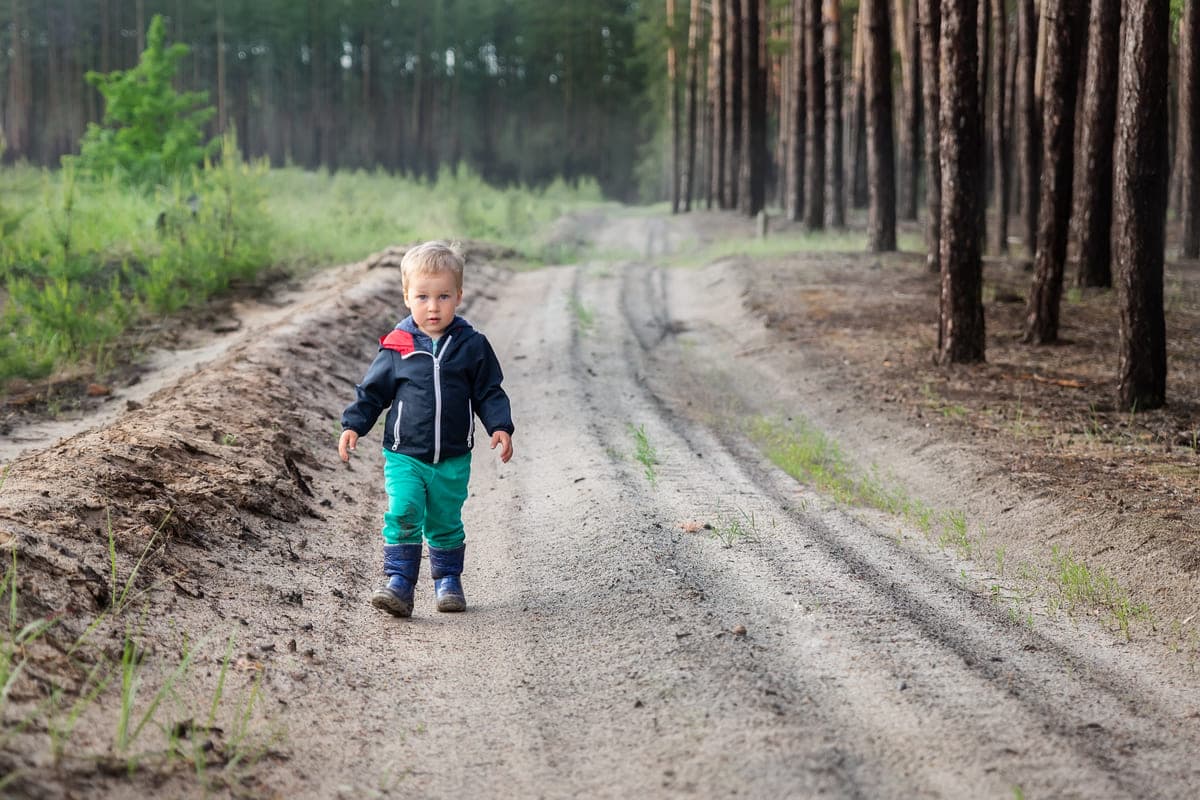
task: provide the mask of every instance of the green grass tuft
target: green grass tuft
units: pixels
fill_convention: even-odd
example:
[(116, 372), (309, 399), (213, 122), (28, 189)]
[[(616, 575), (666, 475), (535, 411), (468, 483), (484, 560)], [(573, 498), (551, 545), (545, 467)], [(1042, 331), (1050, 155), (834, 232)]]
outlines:
[(657, 479), (656, 466), (659, 462), (657, 452), (649, 440), (644, 424), (636, 428), (630, 423), (629, 428), (635, 440), (635, 451), (634, 458), (643, 465), (645, 474), (650, 483), (654, 484)]

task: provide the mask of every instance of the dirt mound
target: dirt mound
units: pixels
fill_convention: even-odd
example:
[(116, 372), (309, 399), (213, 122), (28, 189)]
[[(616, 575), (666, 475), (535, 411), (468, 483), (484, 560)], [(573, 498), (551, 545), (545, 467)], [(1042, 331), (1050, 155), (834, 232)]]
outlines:
[[(404, 314), (397, 273), (392, 268), (404, 248), (394, 248), (363, 262), (314, 277), (310, 293), (258, 326), (248, 325), (225, 351), (202, 368), (125, 409), (110, 425), (81, 432), (10, 462), (0, 492), (0, 545), (15, 565), (16, 606), (4, 662), (19, 666), (1, 709), (6, 724), (27, 732), (0, 752), (0, 773), (19, 776), (8, 788), (35, 795), (86, 785), (108, 764), (120, 775), (140, 764), (133, 786), (155, 785), (179, 770), (161, 751), (114, 745), (112, 702), (79, 705), (82, 720), (60, 753), (46, 752), (45, 737), (71, 719), (73, 704), (106, 681), (108, 695), (132, 671), (164, 707), (167, 697), (186, 694), (172, 671), (207, 678), (191, 705), (200, 707), (225, 667), (219, 641), (200, 654), (197, 639), (221, 637), (227, 624), (263, 639), (262, 648), (239, 649), (243, 689), (250, 690), (276, 645), (266, 643), (286, 616), (294, 623), (280, 647), (292, 657), (300, 680), (321, 643), (298, 647), (295, 640), (313, 632), (322, 603), (316, 594), (344, 603), (344, 587), (362, 579), (366, 564), (347, 555), (355, 538), (371, 536), (375, 524), (342, 526), (340, 536), (317, 542), (327, 508), (351, 503), (359, 478), (334, 465), (339, 413), (374, 352), (374, 339)], [(472, 264), (473, 288), (485, 292), (497, 271), (486, 264)], [(154, 711), (155, 742), (170, 749), (174, 730)], [(214, 734), (205, 751), (219, 764), (223, 741)], [(52, 622), (22, 640), (16, 632), (40, 619)], [(316, 576), (297, 569), (305, 562), (324, 565)], [(149, 700), (129, 704), (142, 712)]]

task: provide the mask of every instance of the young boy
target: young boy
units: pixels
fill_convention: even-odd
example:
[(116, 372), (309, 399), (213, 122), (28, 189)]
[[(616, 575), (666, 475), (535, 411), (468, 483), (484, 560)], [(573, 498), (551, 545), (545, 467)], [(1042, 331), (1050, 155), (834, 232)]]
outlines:
[(500, 461), (507, 463), (513, 454), (511, 439), (514, 427), (498, 361), (486, 337), (454, 312), (462, 300), (464, 259), (446, 242), (431, 241), (409, 249), (400, 263), (404, 300), (411, 313), (380, 341), (380, 350), (357, 390), (357, 400), (343, 411), (339, 455), (347, 462), (360, 436), (368, 434), (383, 409), (388, 409), (383, 441), (385, 485), (389, 502), (383, 525), (385, 583), (371, 595), (372, 605), (399, 617), (410, 617), (421, 563), (422, 539), (427, 543), (438, 611), (465, 611), (466, 605), (460, 579), (466, 546), (461, 511), (467, 492), (475, 425), (473, 416), (478, 415), (490, 437), (491, 448), (500, 447)]

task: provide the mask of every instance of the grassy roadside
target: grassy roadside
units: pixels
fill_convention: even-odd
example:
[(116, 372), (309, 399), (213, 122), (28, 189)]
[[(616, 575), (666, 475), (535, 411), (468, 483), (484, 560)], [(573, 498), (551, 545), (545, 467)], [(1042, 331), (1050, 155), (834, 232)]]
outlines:
[[(1171, 647), (1200, 654), (1200, 642), (1178, 631), (1178, 622), (1156, 617), (1147, 602), (1119, 572), (1094, 561), (1074, 547), (1045, 545), (1019, 556), (968, 507), (937, 504), (913, 493), (902, 481), (860, 461), (835, 437), (792, 409), (748, 404), (741, 388), (722, 372), (703, 370), (688, 385), (693, 397), (705, 398), (695, 403), (706, 427), (739, 432), (768, 460), (836, 506), (877, 511), (895, 518), (900, 537), (915, 535), (989, 573), (987, 578), (963, 578), (963, 586), (994, 601), (1014, 619), (1031, 625), (1036, 615), (1060, 613), (1094, 617), (1123, 638), (1153, 632), (1166, 639)], [(853, 252), (858, 260), (871, 258), (859, 255), (864, 238), (860, 233), (791, 231), (765, 239), (729, 235), (685, 253), (676, 253), (658, 260), (662, 266), (693, 270), (730, 256), (770, 260), (777, 254)], [(930, 412), (951, 420), (965, 413), (959, 405), (930, 402)], [(824, 320), (819, 309), (811, 312), (811, 328), (820, 332)], [(681, 341), (685, 355), (693, 341), (685, 334)], [(806, 308), (799, 306), (792, 311), (803, 316)]]
[[(143, 597), (148, 589), (134, 590), (142, 567), (155, 555), (151, 538), (136, 563), (124, 570), (117, 560), (114, 533), (109, 525), (110, 570), (106, 603), (99, 612), (71, 622), (77, 633), (66, 634), (60, 617), (24, 621), (19, 560), (15, 551), (0, 581), (0, 606), (4, 611), (0, 642), (0, 793), (38, 794), (51, 789), (43, 781), (79, 770), (146, 776), (153, 784), (175, 774), (204, 794), (235, 787), (287, 733), (267, 721), (264, 711), (263, 665), (244, 657), (234, 658), (238, 635), (232, 630), (225, 639), (189, 640), (186, 634), (173, 644), (148, 640), (141, 631), (148, 610)], [(40, 768), (19, 768), (3, 754), (11, 745), (30, 739), (45, 741)]]
[(14, 379), (36, 380), (77, 367), (102, 372), (114, 362), (123, 334), (138, 323), (200, 306), (240, 284), (259, 282), (269, 273), (303, 274), (326, 264), (354, 261), (394, 243), (427, 238), (486, 239), (512, 248), (534, 262), (564, 255), (537, 237), (537, 232), (569, 209), (602, 202), (597, 185), (555, 183), (540, 189), (490, 187), (468, 170), (445, 170), (433, 181), (410, 180), (380, 172), (330, 173), (243, 163), (230, 140), (220, 161), (196, 174), (147, 194), (111, 181), (83, 180), (69, 168), (55, 171), (19, 166), (0, 171), (0, 391)]
[(1040, 569), (1029, 563), (1009, 564), (1004, 546), (992, 542), (985, 527), (972, 521), (965, 510), (954, 508), (935, 508), (874, 469), (864, 470), (855, 465), (835, 440), (803, 418), (794, 415), (787, 420), (753, 417), (743, 431), (770, 461), (797, 480), (808, 485), (838, 505), (875, 509), (897, 518), (941, 548), (987, 568), (995, 577), (985, 589), (993, 601), (1007, 605), (1011, 618), (1033, 624), (1027, 601), (1039, 594), (1051, 611), (1091, 613), (1102, 617), (1108, 626), (1130, 639), (1134, 623), (1156, 624), (1148, 604), (1135, 599), (1116, 577), (1102, 567), (1091, 566), (1071, 552), (1055, 547), (1048, 554), (1049, 569)]

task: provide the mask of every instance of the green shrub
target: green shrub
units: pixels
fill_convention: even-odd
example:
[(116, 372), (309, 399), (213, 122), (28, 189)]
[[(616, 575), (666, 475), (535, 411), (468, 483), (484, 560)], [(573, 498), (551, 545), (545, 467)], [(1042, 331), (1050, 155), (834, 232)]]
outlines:
[(101, 125), (90, 123), (82, 142), (79, 164), (87, 172), (96, 175), (114, 174), (131, 183), (148, 187), (197, 168), (215, 147), (215, 141), (205, 144), (202, 127), (215, 112), (207, 104), (207, 94), (202, 92), (177, 92), (172, 85), (180, 60), (190, 51), (186, 45), (176, 44), (166, 47), (163, 20), (157, 14), (151, 22), (147, 35), (147, 46), (135, 68), (103, 74), (89, 70), (85, 78), (105, 97), (105, 114)]

